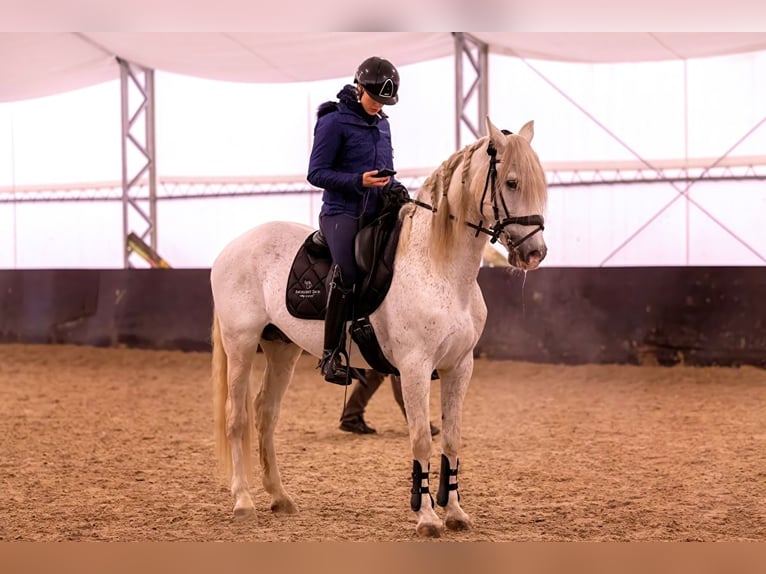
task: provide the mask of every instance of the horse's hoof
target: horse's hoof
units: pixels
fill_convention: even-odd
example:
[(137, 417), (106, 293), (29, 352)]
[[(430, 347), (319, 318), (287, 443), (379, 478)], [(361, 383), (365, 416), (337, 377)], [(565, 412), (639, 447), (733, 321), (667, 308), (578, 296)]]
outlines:
[(466, 519), (454, 518), (447, 518), (445, 521), (445, 525), (447, 529), (455, 531), (465, 531), (470, 530), (471, 526), (470, 522)]
[(298, 513), (298, 509), (294, 502), (288, 498), (273, 501), (270, 508), (273, 513), (278, 514), (294, 514)]
[(426, 538), (439, 538), (441, 535), (441, 529), (436, 525), (432, 523), (424, 523), (420, 524), (416, 527), (416, 531), (419, 536)]
[(254, 517), (255, 511), (253, 507), (235, 507), (234, 512), (234, 518), (237, 520), (245, 520)]

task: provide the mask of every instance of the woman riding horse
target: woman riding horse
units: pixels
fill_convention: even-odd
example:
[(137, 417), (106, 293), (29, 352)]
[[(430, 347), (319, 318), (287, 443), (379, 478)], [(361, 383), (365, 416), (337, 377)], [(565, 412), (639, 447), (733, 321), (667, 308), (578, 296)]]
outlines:
[(390, 126), (382, 107), (398, 103), (399, 73), (390, 61), (379, 57), (369, 57), (359, 65), (354, 78), (355, 86), (347, 85), (337, 94), (339, 102), (325, 102), (318, 109), (307, 179), (312, 185), (324, 189), (318, 224), (328, 244), (333, 262), (325, 321), (324, 349), (319, 366), (326, 381), (342, 385), (351, 383), (347, 366), (342, 364), (340, 347), (357, 278), (354, 244), (355, 235), (362, 225), (378, 215), (382, 207), (381, 191), (386, 187), (407, 194), (402, 184), (393, 179), (393, 162)]

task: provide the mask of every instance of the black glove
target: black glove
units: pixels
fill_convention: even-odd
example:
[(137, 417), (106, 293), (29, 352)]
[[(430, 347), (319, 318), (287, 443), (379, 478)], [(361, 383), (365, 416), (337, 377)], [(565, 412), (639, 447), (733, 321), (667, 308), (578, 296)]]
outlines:
[(384, 210), (395, 209), (398, 211), (399, 208), (410, 200), (410, 197), (407, 189), (400, 181), (393, 180), (382, 192), (383, 200), (383, 206)]

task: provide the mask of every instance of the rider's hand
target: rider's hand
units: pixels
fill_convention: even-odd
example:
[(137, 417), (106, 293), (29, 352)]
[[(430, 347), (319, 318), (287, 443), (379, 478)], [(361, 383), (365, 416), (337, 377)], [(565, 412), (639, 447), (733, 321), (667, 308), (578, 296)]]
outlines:
[(363, 173), (362, 185), (365, 187), (382, 187), (386, 186), (389, 182), (391, 178), (390, 176), (382, 177), (372, 177), (378, 170), (377, 169)]

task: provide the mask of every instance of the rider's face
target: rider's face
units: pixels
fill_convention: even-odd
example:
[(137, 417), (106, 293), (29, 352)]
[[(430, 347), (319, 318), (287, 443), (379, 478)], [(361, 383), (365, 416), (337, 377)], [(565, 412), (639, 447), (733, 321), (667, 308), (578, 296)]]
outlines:
[(369, 96), (366, 90), (362, 90), (362, 94), (360, 98), (360, 102), (362, 106), (366, 113), (373, 115), (377, 114), (383, 108), (383, 104), (379, 103)]

